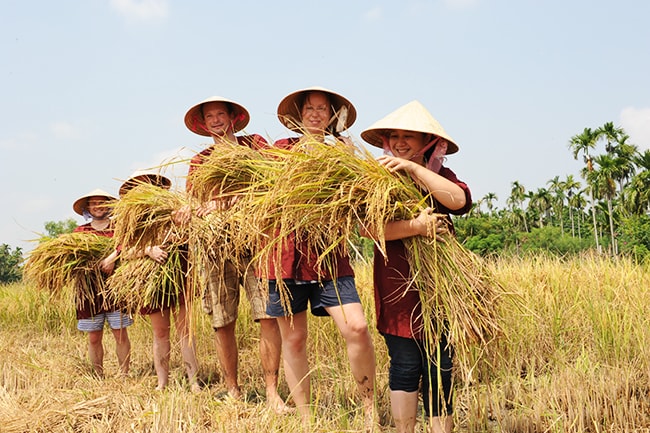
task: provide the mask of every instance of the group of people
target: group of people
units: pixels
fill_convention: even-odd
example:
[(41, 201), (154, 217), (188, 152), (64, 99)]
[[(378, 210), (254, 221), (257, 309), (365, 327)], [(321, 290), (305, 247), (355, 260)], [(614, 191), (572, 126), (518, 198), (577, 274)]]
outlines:
[[(403, 239), (414, 236), (432, 236), (454, 229), (449, 214), (459, 215), (468, 212), (472, 205), (470, 191), (443, 163), (446, 155), (456, 152), (459, 147), (419, 102), (413, 101), (391, 113), (362, 132), (362, 140), (385, 151), (377, 160), (390, 171), (406, 173), (429, 198), (430, 206), (411, 220), (391, 221), (385, 228), (385, 251), (375, 250), (373, 273), (377, 327), (388, 347), (391, 412), (398, 432), (413, 432), (417, 423), (418, 396), (421, 391), (429, 431), (452, 431), (452, 372), (453, 348), (442, 338), (436, 360), (428, 356), (423, 343), (419, 292), (409, 283), (411, 276)], [(297, 237), (290, 236), (277, 245), (282, 249), (276, 269), (264, 278), (247, 270), (250, 263), (226, 262), (226, 267), (203, 264), (206, 288), (204, 308), (211, 316), (217, 353), (226, 387), (231, 398), (241, 398), (241, 390), (238, 381), (238, 351), (235, 330), (241, 288), (246, 292), (253, 318), (260, 326), (260, 357), (265, 379), (267, 403), (279, 414), (291, 410), (277, 392), (281, 361), (293, 403), (305, 422), (310, 420), (310, 368), (308, 358), (308, 309), (314, 315), (331, 317), (344, 339), (352, 373), (362, 400), (368, 431), (375, 425), (375, 354), (372, 338), (356, 287), (353, 268), (347, 256), (339, 253), (333, 269), (320, 270), (313, 254)], [(325, 142), (327, 135), (350, 143), (350, 138), (339, 135), (356, 121), (356, 109), (348, 99), (323, 87), (311, 87), (288, 94), (279, 104), (277, 114), (282, 124), (298, 135), (276, 141), (272, 146), (290, 150), (305, 138)], [(251, 116), (243, 105), (222, 97), (211, 97), (191, 107), (185, 117), (185, 125), (194, 133), (212, 138), (213, 143), (190, 161), (189, 175), (224, 144), (235, 144), (260, 149), (270, 146), (261, 135), (236, 135), (248, 125)], [(150, 317), (154, 334), (154, 360), (160, 390), (166, 386), (169, 372), (169, 345), (170, 314), (174, 316), (187, 375), (193, 390), (200, 390), (196, 377), (198, 366), (188, 323), (190, 299), (174, 299), (157, 309), (139, 312)], [(78, 329), (89, 333), (89, 354), (95, 370), (101, 374), (103, 350), (101, 340), (105, 319), (115, 336), (121, 373), (128, 374), (130, 345), (127, 330), (133, 319), (117, 310), (96, 312), (77, 311)], [(91, 221), (77, 229), (107, 236), (112, 234), (107, 202), (117, 198), (96, 189), (75, 201), (74, 210), (90, 217)], [(174, 213), (174, 223), (181, 225), (196, 217), (202, 218), (229, 204), (217, 195), (195, 207), (185, 206)], [(152, 173), (135, 173), (120, 189), (120, 195), (126, 194), (131, 186), (143, 181), (169, 189), (171, 182), (166, 177)], [(161, 246), (146, 248), (143, 254), (160, 263), (165, 262), (167, 251)], [(118, 255), (118, 251), (100, 262), (101, 270), (110, 274)], [(275, 275), (281, 276), (291, 302), (282, 302)], [(187, 181), (187, 193), (193, 195), (192, 184)]]

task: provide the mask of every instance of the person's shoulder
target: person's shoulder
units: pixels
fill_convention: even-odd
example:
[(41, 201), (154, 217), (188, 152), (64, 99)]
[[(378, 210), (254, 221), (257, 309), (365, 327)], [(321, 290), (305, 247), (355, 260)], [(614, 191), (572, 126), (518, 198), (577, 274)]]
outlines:
[(244, 145), (254, 149), (260, 149), (268, 146), (268, 142), (265, 138), (258, 134), (251, 134), (245, 135), (237, 136), (237, 140), (240, 145)]
[(289, 137), (285, 138), (279, 139), (273, 143), (273, 147), (279, 148), (282, 149), (289, 149), (295, 145), (300, 139), (300, 137)]
[(77, 226), (73, 231), (73, 233), (75, 233), (91, 231), (93, 230), (90, 222), (85, 224)]

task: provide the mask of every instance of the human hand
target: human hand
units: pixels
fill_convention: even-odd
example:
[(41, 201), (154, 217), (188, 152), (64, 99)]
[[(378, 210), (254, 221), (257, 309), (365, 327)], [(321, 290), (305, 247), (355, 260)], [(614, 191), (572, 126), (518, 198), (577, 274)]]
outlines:
[(191, 218), (191, 209), (190, 205), (183, 205), (181, 208), (172, 212), (172, 221), (177, 225), (183, 225), (189, 222)]
[(100, 261), (99, 264), (100, 270), (106, 274), (109, 274), (113, 272), (115, 265), (115, 263), (117, 259), (119, 254), (117, 250), (114, 250), (110, 255)]
[(109, 258), (105, 258), (99, 262), (99, 266), (101, 271), (106, 274), (109, 274), (113, 272), (115, 266), (115, 262)]
[(196, 215), (199, 217), (203, 217), (208, 215), (213, 212), (218, 208), (216, 200), (211, 200), (209, 201), (204, 203), (199, 206), (196, 211)]
[(145, 247), (145, 254), (157, 263), (162, 264), (166, 261), (168, 254), (167, 252), (158, 246), (151, 247)]
[(446, 234), (449, 231), (446, 223), (444, 219), (439, 217), (439, 215), (434, 213), (432, 208), (428, 207), (419, 213), (417, 217), (412, 220), (419, 235), (431, 238), (435, 236), (438, 241), (444, 241), (442, 235)]
[(389, 155), (382, 155), (377, 158), (377, 161), (389, 171), (394, 172), (402, 170), (412, 174), (419, 166), (418, 164), (412, 161), (397, 157)]

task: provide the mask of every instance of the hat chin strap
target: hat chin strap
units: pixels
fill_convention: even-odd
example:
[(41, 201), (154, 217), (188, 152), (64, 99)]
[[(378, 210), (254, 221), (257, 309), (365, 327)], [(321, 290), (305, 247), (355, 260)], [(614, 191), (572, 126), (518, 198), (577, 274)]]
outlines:
[[(426, 167), (433, 172), (438, 173), (445, 158), (448, 146), (446, 141), (441, 139), (439, 136), (435, 136), (428, 144), (410, 158), (410, 160), (423, 156), (430, 148), (438, 144), (427, 162)], [(384, 154), (393, 156), (388, 143), (388, 139), (382, 135), (381, 137)]]
[(445, 158), (444, 157), (447, 151), (447, 143), (444, 139), (443, 141), (439, 136), (435, 136), (428, 144), (414, 155), (411, 159), (422, 156), (430, 149), (434, 146), (436, 146), (427, 162), (426, 167), (430, 170), (438, 174)]

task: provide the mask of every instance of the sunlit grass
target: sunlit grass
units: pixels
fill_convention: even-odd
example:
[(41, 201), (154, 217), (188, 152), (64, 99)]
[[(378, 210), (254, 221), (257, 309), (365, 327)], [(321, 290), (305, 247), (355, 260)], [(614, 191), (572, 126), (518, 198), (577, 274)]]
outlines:
[[(649, 431), (650, 427), (650, 325), (647, 311), (650, 304), (650, 271), (624, 260), (615, 262), (592, 256), (564, 260), (539, 256), (535, 257), (499, 259), (488, 263), (500, 283), (524, 300), (517, 310), (505, 303), (499, 313), (504, 325), (504, 338), (498, 341), (498, 350), (480, 364), (470, 380), (457, 379), (454, 417), (457, 431), (527, 432), (558, 432)], [(172, 348), (170, 389), (155, 393), (156, 379), (151, 360), (151, 329), (147, 319), (138, 316), (130, 331), (133, 349), (129, 378), (119, 379), (112, 335), (105, 334), (105, 380), (92, 377), (84, 335), (75, 330), (73, 305), (50, 302), (47, 294), (26, 284), (0, 285), (0, 432), (40, 431), (45, 432), (240, 432), (303, 431), (297, 415), (280, 416), (266, 410), (261, 369), (258, 357), (258, 326), (250, 318), (246, 300), (242, 300), (237, 330), (240, 347), (240, 381), (246, 396), (245, 403), (224, 399), (225, 388), (221, 382), (210, 323), (197, 301), (194, 306), (194, 322), (203, 392), (192, 395), (186, 382), (178, 347)], [(341, 337), (330, 319), (310, 317), (309, 355), (313, 371), (314, 432), (358, 431), (364, 423)], [(377, 353), (377, 403), (384, 430), (391, 431), (387, 383), (387, 356), (382, 338), (372, 331)], [(369, 322), (374, 329), (371, 267), (357, 265), (357, 282)], [(280, 395), (288, 396), (287, 384), (281, 379)]]

